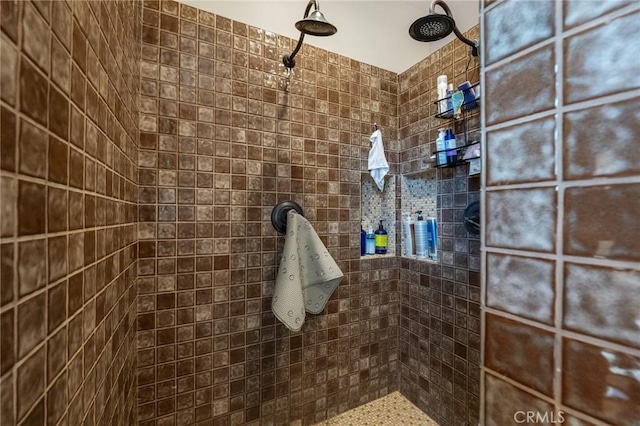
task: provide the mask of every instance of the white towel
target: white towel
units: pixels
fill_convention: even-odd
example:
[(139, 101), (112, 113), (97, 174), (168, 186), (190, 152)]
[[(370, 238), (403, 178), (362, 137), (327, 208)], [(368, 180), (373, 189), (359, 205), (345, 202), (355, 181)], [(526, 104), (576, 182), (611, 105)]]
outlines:
[(389, 171), (389, 165), (385, 156), (381, 130), (376, 130), (370, 137), (370, 139), (372, 146), (369, 152), (368, 161), (368, 168), (374, 181), (382, 192), (384, 188), (384, 177)]
[(305, 311), (316, 314), (321, 312), (343, 277), (343, 273), (329, 253), (311, 225), (304, 217), (291, 210), (287, 214), (287, 227), (283, 254), (276, 279), (274, 295), (272, 301), (272, 309), (276, 317), (286, 326), (293, 331), (300, 331), (305, 319)]

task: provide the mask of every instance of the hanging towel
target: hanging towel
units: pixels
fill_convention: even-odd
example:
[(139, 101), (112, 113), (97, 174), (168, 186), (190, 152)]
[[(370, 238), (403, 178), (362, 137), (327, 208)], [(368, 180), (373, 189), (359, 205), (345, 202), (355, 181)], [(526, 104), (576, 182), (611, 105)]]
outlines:
[(372, 144), (368, 158), (368, 168), (374, 181), (382, 192), (384, 188), (384, 177), (389, 171), (389, 165), (385, 157), (381, 131), (377, 130), (369, 137)]
[(287, 213), (287, 226), (283, 254), (276, 279), (274, 295), (272, 301), (272, 309), (276, 317), (286, 326), (293, 331), (300, 331), (305, 319), (305, 311), (315, 314), (320, 313), (343, 277), (343, 273), (324, 245), (307, 219), (292, 210)]

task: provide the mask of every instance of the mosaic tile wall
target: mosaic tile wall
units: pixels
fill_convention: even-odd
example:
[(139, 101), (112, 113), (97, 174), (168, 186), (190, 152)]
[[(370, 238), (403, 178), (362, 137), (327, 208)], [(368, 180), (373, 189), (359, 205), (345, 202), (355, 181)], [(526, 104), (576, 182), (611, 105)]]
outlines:
[(395, 215), (396, 189), (396, 176), (389, 176), (385, 177), (385, 184), (383, 193), (379, 191), (369, 172), (362, 173), (362, 187), (361, 191), (362, 203), (362, 224), (366, 232), (369, 227), (373, 227), (374, 233), (378, 228), (381, 219), (383, 221), (383, 225), (388, 234), (388, 251), (387, 255), (395, 255), (396, 251), (396, 219)]
[(0, 425), (93, 425), (98, 424), (131, 425), (136, 423), (135, 331), (136, 229), (139, 69), (141, 3), (129, 1), (90, 2), (80, 1), (1, 1), (0, 6), (0, 266)]
[[(468, 177), (468, 165), (435, 170), (438, 229), (438, 264), (409, 259), (401, 259), (399, 292), (400, 306), (399, 350), (400, 364), (400, 392), (439, 423), (445, 425), (474, 425), (478, 424), (480, 385), (480, 241), (478, 236), (468, 234), (464, 228), (462, 215), (468, 203), (479, 199), (479, 177)], [(465, 142), (464, 120), (451, 121), (434, 118), (436, 107), (432, 102), (437, 99), (436, 77), (445, 73), (456, 84), (468, 80), (475, 84), (479, 79), (479, 65), (476, 59), (469, 62), (468, 47), (456, 39), (400, 75), (399, 130), (400, 168), (403, 174), (412, 174), (432, 168), (428, 160), (435, 147), (435, 140), (439, 129), (444, 125), (453, 125), (459, 144)], [(468, 112), (466, 140), (479, 140), (479, 110)], [(470, 39), (478, 39), (479, 28), (475, 27), (465, 34)]]
[[(557, 416), (561, 410), (566, 423), (590, 425), (627, 425), (640, 423), (640, 378), (640, 334), (638, 326), (640, 299), (639, 236), (640, 190), (640, 123), (636, 117), (640, 106), (640, 60), (631, 53), (640, 51), (640, 7), (637, 2), (590, 2), (573, 0), (564, 2), (542, 1), (503, 1), (483, 5), (485, 51), (486, 121), (485, 225), (483, 270), (484, 316), (483, 420), (486, 425), (512, 423), (517, 410), (533, 410)], [(503, 87), (521, 87), (518, 97), (504, 91)]]
[[(398, 75), (304, 44), (289, 82), (280, 60), (298, 42), (272, 33), (170, 1), (146, 2), (143, 10), (139, 214), (138, 393), (139, 425), (192, 424), (314, 424), (397, 389), (397, 294), (398, 270), (395, 258), (360, 260), (361, 178), (362, 162), (366, 160), (373, 122), (385, 129), (397, 129)], [(308, 317), (301, 333), (291, 333), (273, 317), (270, 306), (276, 268), (284, 240), (272, 228), (269, 217), (274, 204), (285, 199), (297, 200), (346, 276), (322, 314)], [(394, 171), (398, 159), (394, 130), (384, 141)]]

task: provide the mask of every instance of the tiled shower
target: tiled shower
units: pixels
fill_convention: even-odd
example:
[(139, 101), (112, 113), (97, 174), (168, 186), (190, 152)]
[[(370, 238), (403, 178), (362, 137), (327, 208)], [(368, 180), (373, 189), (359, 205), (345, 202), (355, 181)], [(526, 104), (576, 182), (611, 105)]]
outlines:
[[(461, 79), (468, 64), (467, 47), (456, 40), (399, 74), (305, 44), (289, 80), (280, 59), (294, 47), (295, 40), (172, 1), (4, 1), (0, 1), (0, 425), (165, 425), (314, 424), (397, 391), (441, 425), (515, 425), (517, 412), (561, 413), (571, 425), (626, 425), (640, 422), (640, 369), (638, 233), (639, 62), (637, 58), (640, 8), (629, 2), (488, 1), (481, 5), (480, 24), (466, 34), (483, 42), (482, 62), (472, 61), (467, 75), (483, 84), (483, 109), (469, 116), (470, 139), (483, 139), (483, 176), (468, 177), (466, 167), (434, 170), (428, 161), (440, 123), (432, 117), (436, 75), (444, 73)], [(302, 332), (290, 333), (271, 313), (271, 299), (282, 241), (268, 220), (273, 205), (288, 198), (297, 201), (346, 276), (321, 315), (308, 316)], [(361, 259), (359, 249), (363, 173), (374, 122), (381, 128), (395, 187), (395, 256)], [(440, 234), (439, 263), (399, 257), (404, 176), (432, 176)], [(484, 212), (482, 236), (466, 233), (461, 212), (474, 200), (481, 200)]]

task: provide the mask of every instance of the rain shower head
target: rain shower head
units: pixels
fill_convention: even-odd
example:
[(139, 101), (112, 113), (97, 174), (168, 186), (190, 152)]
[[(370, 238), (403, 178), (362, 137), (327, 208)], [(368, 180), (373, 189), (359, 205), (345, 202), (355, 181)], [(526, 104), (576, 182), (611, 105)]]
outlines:
[[(471, 52), (473, 56), (478, 56), (478, 50), (477, 43), (466, 38), (461, 34), (457, 28), (450, 9), (443, 0), (433, 0), (429, 9), (429, 14), (414, 21), (409, 30), (409, 35), (414, 39), (421, 42), (433, 42), (444, 38), (453, 32), (461, 41), (471, 47)], [(445, 14), (435, 13), (435, 6), (440, 6), (445, 12)]]
[[(289, 55), (283, 55), (283, 63), (289, 70), (296, 66), (294, 58), (300, 49), (305, 35), (307, 34), (315, 36), (331, 36), (337, 32), (337, 28), (326, 20), (326, 19), (319, 9), (319, 4), (317, 0), (310, 0), (306, 7), (303, 19), (295, 23), (295, 26), (301, 33), (298, 43), (293, 52)], [(309, 15), (310, 10), (313, 5), (316, 9)]]
[(302, 33), (315, 36), (331, 36), (337, 32), (337, 28), (326, 20), (323, 14), (319, 10), (315, 10), (307, 17), (295, 23), (295, 27)]
[(452, 32), (455, 26), (455, 21), (449, 16), (435, 13), (431, 13), (428, 15), (417, 19), (411, 26), (409, 30), (410, 36), (417, 41), (428, 42), (436, 41), (446, 37)]

